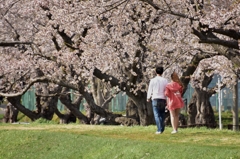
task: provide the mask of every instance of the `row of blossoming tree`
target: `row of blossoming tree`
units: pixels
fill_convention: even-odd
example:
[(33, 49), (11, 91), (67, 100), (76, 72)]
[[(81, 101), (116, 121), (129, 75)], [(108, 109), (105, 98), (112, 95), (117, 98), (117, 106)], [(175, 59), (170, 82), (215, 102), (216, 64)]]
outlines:
[[(151, 103), (146, 103), (146, 92), (150, 78), (154, 77), (154, 68), (158, 65), (162, 65), (165, 69), (164, 76), (169, 78), (172, 71), (177, 71), (181, 76), (181, 80), (186, 88), (190, 82), (196, 90), (188, 107), (189, 119), (188, 124), (204, 124), (211, 127), (216, 127), (213, 111), (209, 99), (216, 91), (218, 87), (208, 88), (214, 74), (219, 74), (222, 78), (222, 86), (230, 87), (236, 83), (240, 61), (239, 55), (240, 23), (240, 5), (237, 0), (223, 1), (179, 0), (162, 0), (158, 1), (148, 0), (124, 0), (96, 1), (69, 0), (65, 1), (57, 0), (1, 0), (0, 55), (0, 95), (5, 97), (13, 106), (33, 120), (40, 118), (51, 120), (54, 113), (65, 123), (69, 122), (71, 115), (77, 118), (83, 123), (89, 124), (99, 122), (100, 117), (104, 117), (111, 124), (121, 124), (130, 125), (134, 124), (149, 125), (154, 123)], [(108, 102), (120, 91), (125, 93), (129, 98), (126, 108), (127, 117), (107, 111)], [(34, 86), (36, 90), (36, 110), (32, 111), (26, 108), (21, 102), (21, 96)], [(67, 107), (68, 111), (62, 114), (57, 108), (58, 99)], [(79, 105), (84, 98), (87, 102), (85, 114), (79, 111)], [(70, 89), (74, 94), (75, 99), (71, 98)]]

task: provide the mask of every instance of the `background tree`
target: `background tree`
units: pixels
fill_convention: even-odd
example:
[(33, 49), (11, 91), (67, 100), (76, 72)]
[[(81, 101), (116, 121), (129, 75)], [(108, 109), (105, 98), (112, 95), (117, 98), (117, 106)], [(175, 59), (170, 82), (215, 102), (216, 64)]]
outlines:
[[(108, 112), (98, 107), (93, 101), (88, 85), (91, 80), (94, 76), (108, 83), (118, 91), (124, 91), (135, 104), (141, 125), (148, 125), (153, 123), (152, 111), (150, 103), (146, 104), (146, 91), (149, 80), (154, 76), (152, 70), (158, 63), (169, 69), (164, 73), (168, 74), (176, 67), (181, 68), (183, 72), (187, 67), (193, 56), (200, 52), (212, 52), (216, 50), (216, 43), (210, 46), (198, 43), (199, 37), (195, 36), (200, 26), (200, 31), (205, 31), (201, 25), (206, 17), (205, 14), (214, 14), (218, 9), (214, 8), (210, 10), (203, 7), (197, 7), (201, 2), (183, 1), (163, 2), (143, 1), (109, 1), (105, 2), (99, 1), (58, 1), (49, 1), (45, 0), (37, 3), (33, 1), (23, 1), (26, 3), (20, 3), (13, 1), (5, 4), (5, 9), (1, 11), (3, 29), (11, 31), (11, 36), (7, 35), (6, 31), (2, 31), (3, 40), (7, 41), (14, 39), (21, 41), (29, 40), (31, 45), (17, 45), (17, 48), (9, 47), (3, 49), (4, 55), (2, 61), (5, 66), (5, 61), (9, 61), (8, 66), (13, 62), (22, 59), (16, 65), (8, 69), (3, 72), (1, 82), (4, 82), (2, 94), (6, 96), (6, 92), (16, 95), (24, 93), (31, 84), (38, 82), (54, 83), (60, 86), (75, 90), (81, 93), (88, 103), (92, 110), (103, 116), (107, 116)], [(27, 77), (33, 68), (40, 68), (44, 73), (44, 77), (30, 78), (25, 78), (24, 83), (25, 87), (21, 88), (16, 87), (22, 82), (18, 80), (23, 74), (19, 75), (23, 66)], [(239, 11), (235, 9), (235, 13), (231, 10), (227, 11), (226, 14), (236, 15)], [(8, 89), (8, 81), (14, 83), (14, 88)], [(120, 116), (109, 115), (109, 119), (114, 120)], [(223, 54), (221, 47), (217, 47), (219, 53)], [(204, 8), (205, 13), (200, 12), (200, 8)], [(32, 14), (19, 16), (27, 12)], [(209, 2), (215, 7), (215, 3)], [(238, 50), (233, 47), (233, 51)], [(3, 65), (0, 69), (5, 69)], [(26, 67), (22, 64), (25, 62)], [(19, 10), (20, 6), (23, 10)]]
[(215, 122), (213, 110), (210, 101), (210, 97), (216, 93), (220, 93), (218, 91), (218, 85), (212, 86), (210, 87), (209, 85), (213, 78), (213, 76), (217, 76), (215, 75), (221, 76), (221, 89), (225, 87), (231, 88), (233, 84), (232, 85), (232, 80), (236, 77), (235, 73), (234, 68), (231, 62), (226, 57), (222, 56), (215, 56), (213, 57), (204, 59), (200, 63), (192, 78), (191, 85), (195, 88), (195, 92), (193, 94), (191, 102), (190, 102), (188, 111), (189, 117), (189, 123), (190, 125), (194, 124), (198, 124), (203, 125), (210, 127), (216, 127), (216, 122)]
[[(99, 78), (110, 82), (114, 88), (124, 90), (135, 103), (138, 108), (138, 113), (140, 113), (140, 124), (145, 125), (153, 123), (151, 108), (150, 103), (148, 106), (144, 97), (148, 78), (142, 75), (145, 72), (151, 75), (151, 70), (155, 65), (157, 58), (150, 57), (153, 61), (143, 67), (142, 63), (146, 61), (148, 53), (158, 57), (158, 53), (151, 51), (145, 43), (150, 41), (151, 36), (157, 36), (157, 33), (151, 34), (150, 33), (158, 30), (157, 21), (155, 23), (153, 18), (155, 18), (144, 4), (140, 3), (139, 7), (132, 3), (128, 8), (121, 7), (124, 11), (123, 17), (130, 13), (132, 17), (128, 22), (121, 21), (124, 27), (120, 33), (106, 30), (109, 25), (103, 21), (106, 18), (116, 18), (121, 12), (116, 10), (114, 15), (109, 17), (109, 11), (104, 14), (99, 14), (104, 10), (98, 10), (97, 15), (102, 15), (98, 17), (91, 12), (95, 6), (89, 2), (81, 2), (72, 4), (66, 3), (51, 3), (46, 1), (46, 3), (40, 3), (39, 6), (38, 15), (45, 15), (45, 17), (36, 17), (36, 21), (33, 25), (38, 28), (33, 37), (34, 41), (33, 49), (29, 49), (25, 53), (30, 55), (31, 60), (36, 64), (34, 67), (39, 67), (44, 73), (46, 83), (47, 77), (51, 77), (51, 83), (55, 79), (61, 80), (67, 83), (72, 83), (77, 84), (81, 79), (81, 84), (86, 85), (92, 76), (91, 72)], [(77, 21), (78, 28), (83, 28), (80, 30), (75, 30), (76, 27), (73, 27), (74, 17), (73, 15), (77, 13), (84, 8), (84, 14), (81, 13), (83, 19), (86, 18), (91, 21)], [(113, 27), (117, 29), (119, 25), (116, 21), (112, 21)], [(147, 23), (155, 25), (155, 28), (146, 28)], [(130, 45), (128, 50), (125, 48), (132, 39), (134, 45)], [(116, 50), (120, 50), (114, 56), (109, 54)], [(106, 41), (106, 35), (111, 36), (110, 41)], [(125, 38), (121, 41), (117, 41), (119, 36)], [(64, 21), (70, 19), (72, 21), (70, 26), (68, 21)], [(148, 17), (143, 17), (146, 11)], [(107, 76), (108, 72), (115, 73)], [(127, 23), (133, 23), (133, 27)], [(57, 11), (53, 8), (60, 8)], [(116, 68), (115, 72), (110, 71)], [(157, 50), (153, 46), (152, 50)], [(104, 64), (99, 62), (104, 60)], [(127, 35), (122, 36), (123, 32)], [(99, 22), (95, 23), (98, 18)], [(128, 35), (129, 31), (133, 32)], [(134, 96), (138, 93), (138, 97)], [(121, 66), (120, 69), (116, 66)], [(87, 87), (81, 89), (88, 89)], [(145, 19), (148, 23), (144, 22)], [(43, 40), (41, 37), (45, 37)], [(65, 14), (67, 12), (70, 14)]]

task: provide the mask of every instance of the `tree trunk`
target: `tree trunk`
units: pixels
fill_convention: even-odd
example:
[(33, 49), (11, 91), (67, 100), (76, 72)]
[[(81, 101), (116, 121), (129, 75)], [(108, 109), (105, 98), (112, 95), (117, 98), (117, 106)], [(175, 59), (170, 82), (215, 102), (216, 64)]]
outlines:
[(15, 97), (8, 97), (7, 100), (16, 108), (21, 112), (28, 117), (33, 121), (39, 118), (39, 115), (37, 113), (33, 112), (28, 109), (25, 108), (21, 103), (21, 96), (17, 96)]
[(38, 108), (36, 112), (37, 112), (38, 115), (39, 113), (40, 118), (43, 118), (48, 120), (52, 120), (54, 113), (54, 111), (57, 106), (58, 98), (57, 96), (53, 97), (44, 97), (36, 96), (36, 100), (37, 108)]
[(131, 118), (136, 120), (138, 123), (140, 121), (138, 113), (138, 109), (136, 105), (134, 103), (129, 97), (127, 102), (126, 109), (126, 116), (127, 118)]
[[(87, 117), (79, 111), (80, 104), (83, 98), (84, 97), (80, 96), (76, 98), (75, 99), (73, 103), (70, 96), (70, 94), (65, 94), (67, 95), (61, 95), (59, 99), (61, 102), (62, 103), (66, 106), (71, 113), (80, 120), (80, 122), (85, 124), (89, 124), (90, 122), (89, 118)], [(65, 123), (63, 122), (69, 123), (66, 121), (63, 120), (70, 120), (68, 118), (70, 114), (66, 114), (66, 116), (62, 114), (58, 114), (60, 113), (57, 114), (60, 119), (64, 121), (62, 122)], [(70, 90), (66, 88), (65, 87), (62, 91), (62, 94), (64, 94), (68, 92)]]
[(239, 131), (239, 124), (238, 109), (238, 81), (237, 79), (236, 84), (233, 88), (233, 107), (232, 111), (233, 115), (233, 130), (235, 131)]
[[(21, 103), (21, 96), (7, 98), (8, 101), (16, 108), (33, 121), (37, 119), (42, 118), (49, 120), (52, 120), (52, 118), (54, 114), (55, 109), (57, 109), (58, 96), (47, 97), (48, 94), (49, 96), (49, 92), (48, 92), (46, 87), (45, 86), (41, 88), (45, 91), (42, 92), (40, 91), (38, 95), (36, 94), (36, 106), (37, 110), (33, 111), (30, 110), (26, 108)], [(57, 87), (53, 92), (54, 93), (58, 92), (59, 91)], [(51, 91), (50, 94), (52, 93)], [(39, 95), (40, 94), (41, 92), (41, 95)]]
[(151, 102), (147, 102), (147, 93), (145, 92), (143, 92), (137, 96), (129, 96), (129, 99), (130, 97), (135, 105), (136, 105), (138, 113), (140, 124), (140, 125), (145, 126), (146, 126), (150, 125), (155, 124), (154, 116), (153, 113), (152, 104)]
[(36, 111), (38, 115), (39, 113), (40, 118), (43, 118), (48, 120), (52, 120), (54, 113), (54, 112), (57, 107), (58, 100), (58, 96), (49, 96), (50, 94), (59, 93), (61, 91), (61, 87), (55, 87), (51, 92), (49, 89), (48, 84), (43, 83), (40, 88), (36, 89), (36, 105), (37, 109)]
[(126, 107), (126, 117), (118, 117), (116, 118), (116, 122), (117, 122), (121, 124), (126, 126), (139, 125), (140, 121), (139, 115), (138, 112), (138, 108), (135, 104), (131, 99), (132, 98), (128, 98), (128, 101)]
[[(58, 110), (54, 112), (58, 115), (58, 116), (60, 120), (59, 123), (62, 124), (76, 123), (77, 119), (76, 121), (76, 116), (70, 111), (69, 110), (65, 113), (64, 114), (60, 113)], [(59, 115), (60, 114), (62, 115)]]
[(10, 103), (8, 103), (6, 107), (5, 116), (4, 114), (3, 122), (5, 123), (9, 123), (7, 122), (12, 123), (17, 122), (18, 110)]
[[(105, 104), (104, 103), (110, 96), (110, 94), (111, 88), (108, 88), (107, 84), (98, 79), (99, 78), (94, 77), (92, 81), (92, 92), (93, 98), (96, 104), (104, 109), (107, 109), (107, 111), (109, 107), (109, 103), (111, 100), (107, 101), (109, 102)], [(90, 106), (86, 106), (86, 110), (88, 110), (88, 115), (91, 119), (93, 117), (94, 118), (89, 120), (91, 120), (90, 123), (93, 124), (100, 124), (100, 122), (101, 116), (95, 113), (92, 117), (92, 114), (91, 108)]]
[(3, 102), (4, 98), (3, 96), (0, 96), (0, 104), (4, 103)]
[[(94, 119), (95, 121), (94, 115), (95, 115), (93, 111), (92, 111), (90, 106), (87, 104), (84, 105), (84, 107), (86, 112), (86, 116), (89, 120), (91, 125), (92, 124), (97, 124), (100, 122), (98, 121), (95, 122)], [(100, 118), (100, 116), (99, 115), (95, 114), (98, 116), (99, 116), (99, 120)]]
[(208, 86), (212, 80), (212, 77), (214, 76), (208, 76), (204, 73), (208, 71), (209, 70), (203, 70), (201, 75), (201, 79), (198, 81), (202, 83), (201, 84), (202, 88), (207, 88), (209, 89), (205, 90), (200, 88), (195, 88), (195, 92), (193, 93), (191, 101), (188, 107), (188, 112), (189, 116), (188, 123), (189, 126), (205, 126), (209, 127), (214, 128), (216, 127), (216, 123), (214, 113), (210, 102), (210, 98), (212, 95), (212, 94), (216, 93), (216, 88), (214, 88), (214, 87), (210, 89)]
[(201, 125), (206, 126), (212, 128), (216, 128), (217, 125), (216, 124), (214, 113), (211, 105), (210, 100), (211, 95), (207, 92), (196, 88), (196, 104), (197, 114), (195, 120), (197, 125)]
[[(104, 79), (105, 81), (110, 83), (112, 87), (117, 86), (123, 91), (124, 91), (133, 102), (136, 105), (138, 112), (140, 124), (141, 125), (145, 126), (150, 125), (155, 123), (154, 120), (152, 107), (151, 102), (147, 102), (146, 100), (147, 98), (147, 94), (148, 93), (139, 91), (137, 93), (139, 94), (135, 95), (131, 90), (131, 86), (128, 86), (127, 83), (123, 82), (122, 83), (117, 79), (111, 76), (107, 75), (106, 73), (102, 73), (99, 69), (95, 68), (93, 74), (98, 78), (102, 80)], [(103, 114), (103, 116), (106, 116), (107, 112), (102, 109), (98, 108), (95, 103), (93, 103), (87, 92), (82, 91), (82, 89), (78, 90), (81, 92), (87, 101), (88, 103), (95, 112), (98, 112), (98, 114)], [(114, 118), (115, 119), (121, 116), (118, 116), (111, 114), (112, 115), (108, 114)], [(84, 88), (84, 86), (85, 85), (81, 84), (82, 86), (80, 87)], [(137, 83), (133, 81), (132, 83)], [(121, 119), (123, 118), (125, 117), (121, 117)], [(110, 78), (111, 77), (111, 80), (109, 80)], [(119, 121), (118, 119), (117, 123)]]
[(195, 90), (193, 94), (192, 93), (192, 98), (188, 106), (187, 112), (188, 114), (188, 125), (195, 125), (196, 123), (195, 119), (197, 115), (197, 108), (196, 104), (197, 100), (197, 94)]

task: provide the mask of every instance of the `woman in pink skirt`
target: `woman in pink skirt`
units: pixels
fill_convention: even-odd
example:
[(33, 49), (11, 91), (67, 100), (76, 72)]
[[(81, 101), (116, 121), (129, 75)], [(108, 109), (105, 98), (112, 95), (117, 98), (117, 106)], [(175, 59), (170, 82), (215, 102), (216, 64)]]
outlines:
[(180, 110), (184, 105), (184, 103), (182, 99), (183, 88), (183, 84), (181, 83), (179, 78), (177, 74), (178, 73), (173, 72), (171, 75), (171, 77), (172, 81), (166, 85), (165, 94), (168, 98), (167, 99), (167, 107), (170, 112), (171, 123), (173, 128), (172, 134), (177, 133), (178, 131), (179, 116)]

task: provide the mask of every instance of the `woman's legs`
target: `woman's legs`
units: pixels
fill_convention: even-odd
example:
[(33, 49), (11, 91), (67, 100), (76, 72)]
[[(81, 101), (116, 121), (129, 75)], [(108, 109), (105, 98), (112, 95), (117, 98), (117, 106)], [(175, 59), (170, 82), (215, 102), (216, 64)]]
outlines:
[(178, 130), (179, 117), (180, 109), (178, 108), (174, 110), (170, 110), (170, 116), (172, 117), (170, 117), (173, 130), (176, 131)]
[(174, 131), (175, 129), (175, 121), (174, 123), (175, 119), (174, 120), (175, 116), (175, 110), (170, 110), (170, 116), (171, 124)]
[(176, 132), (178, 129), (179, 121), (179, 117), (180, 109), (178, 108), (176, 109), (175, 110), (175, 128)]

